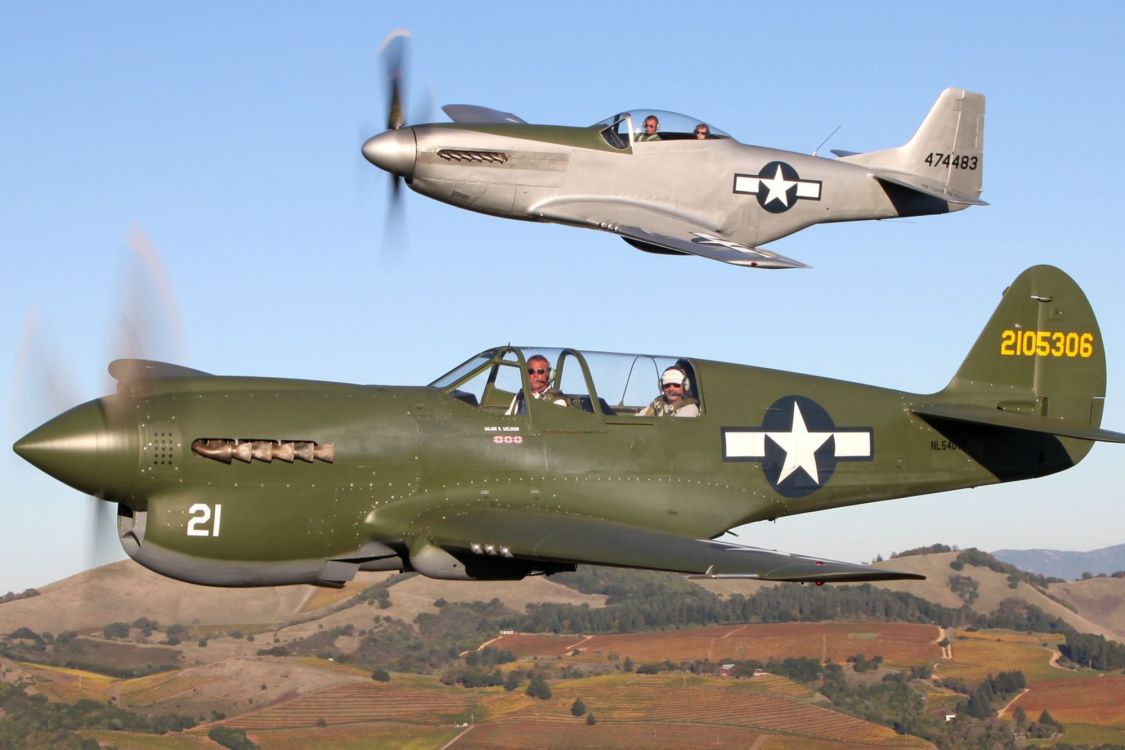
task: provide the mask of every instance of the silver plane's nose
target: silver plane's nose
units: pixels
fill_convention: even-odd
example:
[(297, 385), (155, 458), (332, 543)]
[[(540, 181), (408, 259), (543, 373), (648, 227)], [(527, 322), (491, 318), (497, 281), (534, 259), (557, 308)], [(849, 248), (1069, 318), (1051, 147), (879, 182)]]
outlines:
[(417, 153), (417, 146), (415, 134), (412, 128), (402, 128), (395, 130), (388, 130), (367, 140), (363, 145), (362, 150), (364, 156), (369, 162), (394, 175), (410, 179), (414, 170)]

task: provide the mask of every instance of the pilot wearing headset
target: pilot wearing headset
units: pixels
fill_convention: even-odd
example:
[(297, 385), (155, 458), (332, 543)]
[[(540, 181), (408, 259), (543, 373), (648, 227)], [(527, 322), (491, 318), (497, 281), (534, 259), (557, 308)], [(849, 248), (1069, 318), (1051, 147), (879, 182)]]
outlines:
[(635, 415), (641, 417), (662, 417), (666, 416), (683, 417), (697, 417), (700, 413), (698, 401), (690, 395), (690, 381), (684, 371), (675, 365), (664, 370), (661, 377), (661, 395)]

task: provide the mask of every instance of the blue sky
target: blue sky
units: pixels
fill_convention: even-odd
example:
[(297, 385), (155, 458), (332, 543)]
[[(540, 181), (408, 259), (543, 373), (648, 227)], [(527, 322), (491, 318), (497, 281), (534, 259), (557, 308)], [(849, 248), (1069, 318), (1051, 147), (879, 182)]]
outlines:
[[(40, 370), (19, 363), (25, 319), (34, 310), (39, 338), (81, 400), (103, 394), (128, 263), (126, 236), (139, 224), (158, 247), (183, 317), (184, 355), (165, 341), (152, 353), (212, 372), (399, 384), (425, 383), (477, 351), (507, 341), (591, 349), (684, 354), (800, 371), (922, 392), (944, 387), (1010, 281), (1031, 263), (1052, 262), (1077, 278), (1099, 315), (1110, 367), (1104, 426), (1125, 430), (1125, 313), (1120, 196), (1124, 5), (1022, 3), (1017, 16), (1001, 5), (954, 2), (937, 13), (922, 4), (593, 3), (542, 10), (529, 3), (106, 3), (9, 6), (0, 34), (0, 242), (4, 263), (0, 344), (10, 366), (0, 368), (0, 401), (10, 442), (60, 409), (35, 393)], [(385, 33), (399, 26), (413, 30), (407, 118), (415, 122), (419, 102), (472, 103), (515, 112), (529, 121), (587, 125), (626, 108), (651, 107), (697, 115), (745, 142), (810, 152), (839, 125), (827, 148), (870, 150), (905, 143), (944, 86), (960, 86), (987, 94), (985, 199), (993, 205), (949, 216), (816, 227), (770, 245), (815, 267), (809, 271), (755, 272), (706, 261), (641, 254), (610, 235), (561, 227), (500, 221), (405, 194), (409, 249), (380, 261), (387, 178), (360, 158), (361, 138), (380, 131), (387, 105), (376, 50)], [(961, 546), (1088, 549), (1124, 542), (1119, 446), (1099, 445), (1079, 468), (1043, 480), (832, 511), (743, 528), (741, 542), (857, 561), (937, 541)], [(5, 523), (0, 531), (0, 592), (45, 584), (87, 565), (87, 500), (12, 456), (0, 462)]]

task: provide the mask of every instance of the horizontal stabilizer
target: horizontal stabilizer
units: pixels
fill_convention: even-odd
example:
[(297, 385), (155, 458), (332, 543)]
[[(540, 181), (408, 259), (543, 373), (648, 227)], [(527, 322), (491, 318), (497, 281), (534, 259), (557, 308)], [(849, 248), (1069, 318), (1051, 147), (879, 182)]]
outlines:
[(843, 157), (854, 156), (862, 152), (851, 151), (840, 149), (830, 149), (831, 153), (838, 157)]
[(460, 513), (450, 507), (416, 521), (419, 531), (444, 550), (466, 554), (488, 554), (485, 549), (506, 556), (537, 561), (603, 565), (685, 573), (707, 577), (733, 577), (790, 582), (852, 582), (925, 578), (920, 575), (684, 536), (603, 519), (546, 512), (471, 507)]
[(1073, 423), (1053, 418), (979, 406), (963, 405), (932, 404), (913, 407), (910, 411), (919, 415), (990, 426), (1041, 433), (1092, 441), (1125, 443), (1125, 433), (1117, 432)]
[(212, 377), (211, 373), (173, 364), (141, 359), (118, 359), (111, 362), (108, 369), (111, 376), (117, 381), (127, 383), (145, 379), (180, 377)]
[(976, 197), (955, 192), (945, 184), (940, 182), (929, 180), (921, 176), (896, 171), (868, 167), (872, 174), (879, 180), (913, 190), (951, 203), (967, 205), (985, 206), (990, 204)]
[(476, 105), (451, 104), (442, 106), (443, 111), (455, 123), (504, 124), (526, 124), (526, 121), (514, 114)]

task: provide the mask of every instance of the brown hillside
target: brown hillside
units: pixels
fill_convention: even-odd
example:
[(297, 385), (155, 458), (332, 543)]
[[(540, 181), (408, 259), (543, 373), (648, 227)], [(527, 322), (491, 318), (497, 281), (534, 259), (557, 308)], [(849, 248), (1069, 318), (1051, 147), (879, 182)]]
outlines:
[(1102, 625), (1113, 632), (1117, 640), (1125, 642), (1125, 578), (1098, 577), (1086, 580), (1072, 581), (1059, 584), (1052, 584), (1048, 589), (1050, 593), (1072, 604), (1086, 617)]
[(979, 597), (972, 605), (974, 612), (989, 613), (994, 611), (1004, 599), (1016, 598), (1038, 607), (1048, 614), (1059, 617), (1080, 632), (1102, 635), (1108, 638), (1116, 638), (1112, 621), (1101, 620), (1093, 611), (1080, 609), (1077, 602), (1069, 602), (1079, 608), (1077, 613), (1052, 600), (1028, 584), (1021, 582), (1016, 589), (1010, 587), (1006, 576), (984, 567), (966, 566), (959, 572), (948, 566), (958, 556), (957, 551), (927, 555), (908, 556), (876, 563), (880, 567), (927, 575), (926, 581), (893, 581), (876, 584), (887, 589), (905, 591), (946, 606), (960, 606), (962, 602), (949, 588), (949, 577), (954, 574), (973, 578), (979, 585)]
[[(297, 586), (232, 589), (193, 585), (160, 576), (131, 561), (122, 561), (87, 571), (40, 588), (40, 596), (0, 604), (0, 634), (25, 626), (34, 631), (59, 633), (71, 630), (97, 630), (112, 622), (132, 622), (144, 616), (166, 625), (177, 623), (184, 625), (238, 627), (251, 631), (287, 626), (283, 641), (306, 636), (319, 629), (351, 624), (358, 629), (370, 627), (373, 615), (390, 616), (412, 622), (419, 612), (436, 612), (433, 602), (441, 597), (451, 602), (500, 600), (510, 608), (521, 613), (531, 602), (551, 602), (603, 606), (605, 597), (584, 594), (539, 576), (516, 582), (446, 582), (415, 576), (391, 586), (391, 608), (383, 610), (364, 604), (348, 607), (347, 600), (370, 586), (391, 577), (389, 573), (361, 573), (341, 592), (310, 586)], [(265, 644), (234, 641), (226, 653), (209, 656), (206, 660), (252, 655)]]
[[(433, 601), (488, 601), (495, 598), (519, 613), (530, 603), (543, 602), (604, 606), (605, 597), (582, 594), (541, 576), (514, 582), (446, 582), (415, 576), (392, 584), (389, 609), (366, 603), (348, 607), (350, 598), (364, 589), (391, 576), (386, 573), (363, 573), (340, 592), (305, 586), (228, 589), (192, 585), (161, 577), (128, 560), (101, 567), (40, 588), (41, 596), (0, 604), (0, 634), (26, 626), (37, 632), (99, 629), (110, 622), (131, 622), (144, 615), (165, 625), (174, 623), (269, 633), (282, 643), (313, 634), (317, 630), (351, 625), (359, 631), (370, 627), (374, 617), (388, 616), (410, 622), (421, 612), (436, 612)], [(895, 558), (876, 564), (880, 567), (924, 574), (928, 580), (875, 583), (891, 590), (902, 590), (947, 607), (960, 607), (961, 599), (950, 590), (948, 580), (953, 573), (973, 578), (979, 586), (979, 597), (971, 606), (981, 613), (991, 612), (1006, 598), (1019, 598), (1063, 619), (1080, 631), (1125, 640), (1125, 579), (1098, 578), (1052, 585), (1049, 592), (1077, 608), (1074, 613), (1023, 582), (1013, 590), (1003, 574), (970, 565), (958, 573), (949, 567), (957, 552)], [(188, 663), (253, 655), (273, 640), (250, 642), (234, 640), (217, 646), (222, 654), (210, 653), (197, 660), (188, 655)], [(738, 593), (749, 596), (768, 584), (750, 580), (696, 580), (699, 586), (722, 596)]]
[(190, 715), (202, 720), (210, 720), (213, 710), (229, 715), (238, 715), (339, 685), (371, 683), (368, 671), (343, 669), (329, 663), (320, 664), (292, 659), (283, 660), (260, 657), (256, 658), (228, 659), (206, 665), (121, 682), (118, 688), (118, 705), (142, 710), (147, 713), (169, 713)]
[[(973, 610), (986, 614), (995, 610), (1004, 599), (1017, 598), (1036, 606), (1049, 614), (1056, 615), (1081, 632), (1092, 633), (1119, 640), (1125, 639), (1125, 579), (1101, 578), (1051, 585), (1048, 592), (1075, 606), (1078, 612), (1073, 612), (1025, 583), (1012, 590), (1006, 576), (983, 567), (967, 566), (959, 572), (949, 567), (959, 552), (950, 552), (902, 557), (875, 563), (876, 567), (925, 575), (926, 581), (890, 581), (871, 584), (896, 591), (903, 591), (943, 606), (954, 608), (962, 606), (963, 602), (949, 587), (949, 577), (956, 574), (974, 579), (979, 587), (979, 596), (972, 606)], [(739, 594), (750, 596), (765, 586), (778, 585), (758, 581), (733, 579), (719, 580), (693, 579), (700, 586), (720, 596)]]
[(607, 597), (600, 595), (587, 595), (542, 576), (529, 577), (521, 581), (471, 582), (447, 582), (416, 576), (391, 587), (391, 608), (381, 613), (412, 622), (419, 612), (437, 613), (432, 602), (442, 598), (449, 602), (489, 601), (496, 597), (513, 611), (524, 612), (530, 603), (586, 604), (593, 608), (603, 607)]
[(314, 588), (308, 586), (229, 589), (201, 586), (175, 581), (154, 573), (131, 561), (122, 561), (90, 570), (40, 588), (40, 596), (0, 604), (0, 632), (8, 632), (24, 625), (37, 632), (60, 632), (102, 627), (111, 622), (131, 622), (144, 615), (163, 624), (226, 624), (236, 617), (239, 623), (268, 623), (286, 619), (298, 610)]

